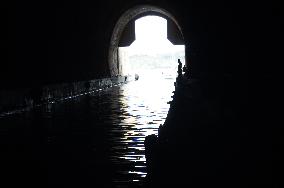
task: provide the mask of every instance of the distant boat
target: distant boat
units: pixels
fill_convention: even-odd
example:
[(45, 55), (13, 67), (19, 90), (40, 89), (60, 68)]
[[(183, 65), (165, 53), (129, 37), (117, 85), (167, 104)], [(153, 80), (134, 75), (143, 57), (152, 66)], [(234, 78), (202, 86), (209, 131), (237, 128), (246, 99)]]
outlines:
[(135, 74), (135, 80), (138, 80), (139, 79), (139, 75), (137, 74)]

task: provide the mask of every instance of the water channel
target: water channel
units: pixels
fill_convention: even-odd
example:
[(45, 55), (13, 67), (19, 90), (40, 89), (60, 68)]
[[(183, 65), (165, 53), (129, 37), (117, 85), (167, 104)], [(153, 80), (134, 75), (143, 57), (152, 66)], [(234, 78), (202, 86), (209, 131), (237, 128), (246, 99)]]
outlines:
[(15, 169), (17, 175), (25, 177), (26, 182), (38, 180), (39, 184), (47, 182), (50, 187), (125, 187), (138, 186), (143, 183), (146, 173), (146, 160), (144, 154), (144, 140), (147, 135), (157, 134), (159, 126), (164, 123), (169, 109), (169, 103), (172, 99), (174, 88), (175, 75), (160, 71), (148, 71), (146, 75), (141, 75), (139, 80), (104, 90), (91, 95), (78, 97), (74, 99), (33, 109), (32, 111), (0, 119), (2, 139), (3, 149), (2, 155), (7, 160), (10, 167)]

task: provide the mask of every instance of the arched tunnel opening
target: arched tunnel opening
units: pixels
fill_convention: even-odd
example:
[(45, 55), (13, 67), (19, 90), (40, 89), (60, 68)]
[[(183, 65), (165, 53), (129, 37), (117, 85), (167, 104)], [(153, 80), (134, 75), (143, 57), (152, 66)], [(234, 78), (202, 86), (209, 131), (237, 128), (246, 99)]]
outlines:
[(178, 60), (180, 60), (185, 68), (185, 45), (181, 29), (172, 15), (166, 11), (157, 7), (148, 6), (138, 6), (128, 10), (123, 14), (117, 22), (113, 32), (109, 53), (109, 63), (112, 76), (124, 76), (131, 81), (121, 87), (118, 92), (119, 94), (118, 103), (123, 117), (116, 130), (121, 129), (122, 135), (114, 137), (127, 144), (124, 152), (115, 152), (119, 161), (124, 160), (134, 165), (127, 173), (132, 175), (131, 181), (139, 183), (143, 182), (147, 174), (144, 142), (146, 137), (150, 135), (158, 135), (158, 130), (165, 122), (175, 88), (175, 82), (178, 75)]
[[(136, 46), (136, 51), (138, 51), (137, 46), (137, 42), (140, 49), (141, 53), (145, 53), (146, 48), (142, 49), (141, 47), (143, 40), (140, 39), (144, 37), (144, 43), (149, 39), (144, 35), (148, 35), (149, 38), (154, 35), (156, 39), (161, 37), (163, 38), (167, 38), (168, 42), (169, 42), (176, 46), (176, 49), (173, 48), (172, 51), (177, 51), (179, 47), (181, 51), (183, 50), (182, 47), (185, 43), (181, 28), (174, 16), (167, 11), (161, 8), (153, 6), (147, 5), (140, 5), (132, 8), (128, 10), (121, 15), (116, 24), (112, 34), (109, 51), (109, 59), (110, 74), (113, 76), (127, 74), (123, 71), (126, 71), (127, 67), (129, 68), (128, 63), (122, 62), (126, 59), (130, 59), (126, 56), (122, 57), (124, 55), (118, 52), (127, 53), (126, 50), (133, 42), (133, 46)], [(139, 39), (135, 43), (136, 37), (136, 22), (143, 22), (142, 18), (146, 16), (152, 16), (153, 19), (158, 18), (165, 21), (157, 22), (155, 23), (160, 23), (160, 36), (157, 32), (155, 36), (155, 30), (151, 30), (150, 28), (146, 29), (147, 25), (142, 25), (138, 23), (138, 35)], [(147, 42), (154, 44), (148, 48), (152, 50), (151, 54), (154, 50), (158, 51), (157, 47), (161, 45), (159, 50), (166, 47), (165, 45), (169, 47), (171, 45), (164, 40), (157, 41), (153, 40)], [(185, 62), (185, 48), (183, 52), (180, 52), (183, 59)], [(129, 48), (132, 53), (135, 47), (131, 47), (133, 48)], [(164, 46), (160, 43), (164, 41)], [(149, 33), (150, 30), (153, 33)], [(168, 55), (172, 57), (172, 54)], [(169, 48), (166, 50), (170, 51)], [(151, 21), (151, 17), (149, 17)], [(156, 24), (156, 28), (158, 28)], [(163, 29), (163, 27), (167, 27)], [(163, 22), (165, 23), (161, 24)]]

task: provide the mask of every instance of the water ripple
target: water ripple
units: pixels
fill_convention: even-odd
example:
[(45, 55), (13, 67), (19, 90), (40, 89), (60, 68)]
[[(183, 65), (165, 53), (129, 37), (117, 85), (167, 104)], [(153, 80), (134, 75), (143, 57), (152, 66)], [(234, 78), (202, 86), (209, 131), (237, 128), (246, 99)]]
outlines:
[[(119, 121), (118, 126), (111, 129), (110, 132), (111, 136), (110, 139), (112, 155), (110, 157), (115, 164), (120, 165), (123, 169), (123, 164), (127, 164), (130, 166), (125, 170), (118, 170), (113, 180), (115, 182), (125, 182), (121, 179), (137, 182), (142, 181), (146, 174), (146, 163), (144, 142), (146, 135), (157, 134), (159, 126), (164, 123), (168, 112), (169, 106), (167, 102), (171, 100), (172, 92), (174, 89), (174, 79), (165, 79), (162, 77), (157, 77), (153, 80), (148, 80), (145, 78), (135, 82), (130, 83), (121, 87), (118, 92), (118, 101), (111, 101), (120, 105)], [(115, 112), (117, 108), (112, 108)], [(118, 132), (121, 134), (113, 134)]]

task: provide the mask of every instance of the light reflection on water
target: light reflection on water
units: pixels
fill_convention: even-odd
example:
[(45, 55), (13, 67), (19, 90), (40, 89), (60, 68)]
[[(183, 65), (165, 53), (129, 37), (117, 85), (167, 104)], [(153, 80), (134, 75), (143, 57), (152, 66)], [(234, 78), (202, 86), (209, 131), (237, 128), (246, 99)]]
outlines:
[[(127, 161), (131, 164), (132, 168), (119, 173), (128, 174), (132, 174), (132, 181), (139, 181), (146, 176), (146, 164), (144, 142), (146, 136), (153, 134), (157, 135), (159, 126), (164, 123), (169, 109), (169, 105), (168, 102), (172, 100), (171, 97), (173, 94), (174, 88), (175, 74), (170, 74), (162, 73), (162, 70), (157, 70), (153, 71), (149, 71), (145, 74), (141, 75), (138, 81), (128, 83), (122, 86), (119, 91), (119, 102), (121, 105), (121, 110), (125, 112), (121, 116), (122, 117), (119, 127), (124, 135), (119, 138), (111, 138), (116, 140), (112, 148), (113, 153), (118, 154), (112, 157), (115, 162), (121, 162), (121, 160)], [(124, 147), (119, 147), (122, 143)], [(119, 152), (117, 151), (122, 149), (123, 151)], [(117, 131), (116, 129), (111, 131)]]
[[(118, 87), (115, 87), (92, 94), (38, 107), (28, 112), (12, 117), (4, 118), (0, 118), (0, 122), (1, 128), (4, 128), (6, 137), (1, 138), (8, 144), (6, 148), (8, 154), (14, 157), (31, 156), (38, 160), (28, 163), (30, 168), (34, 170), (35, 174), (45, 174), (48, 168), (48, 183), (51, 185), (64, 185), (64, 187), (128, 187), (131, 182), (136, 185), (140, 184), (143, 179), (146, 175), (146, 164), (144, 142), (146, 135), (157, 134), (159, 125), (164, 123), (169, 107), (168, 101), (171, 101), (172, 92), (174, 89), (175, 74), (171, 75), (163, 74), (157, 70), (149, 72), (145, 75), (141, 74), (139, 81), (133, 81)], [(36, 167), (40, 166), (37, 161), (44, 167), (41, 170)]]

